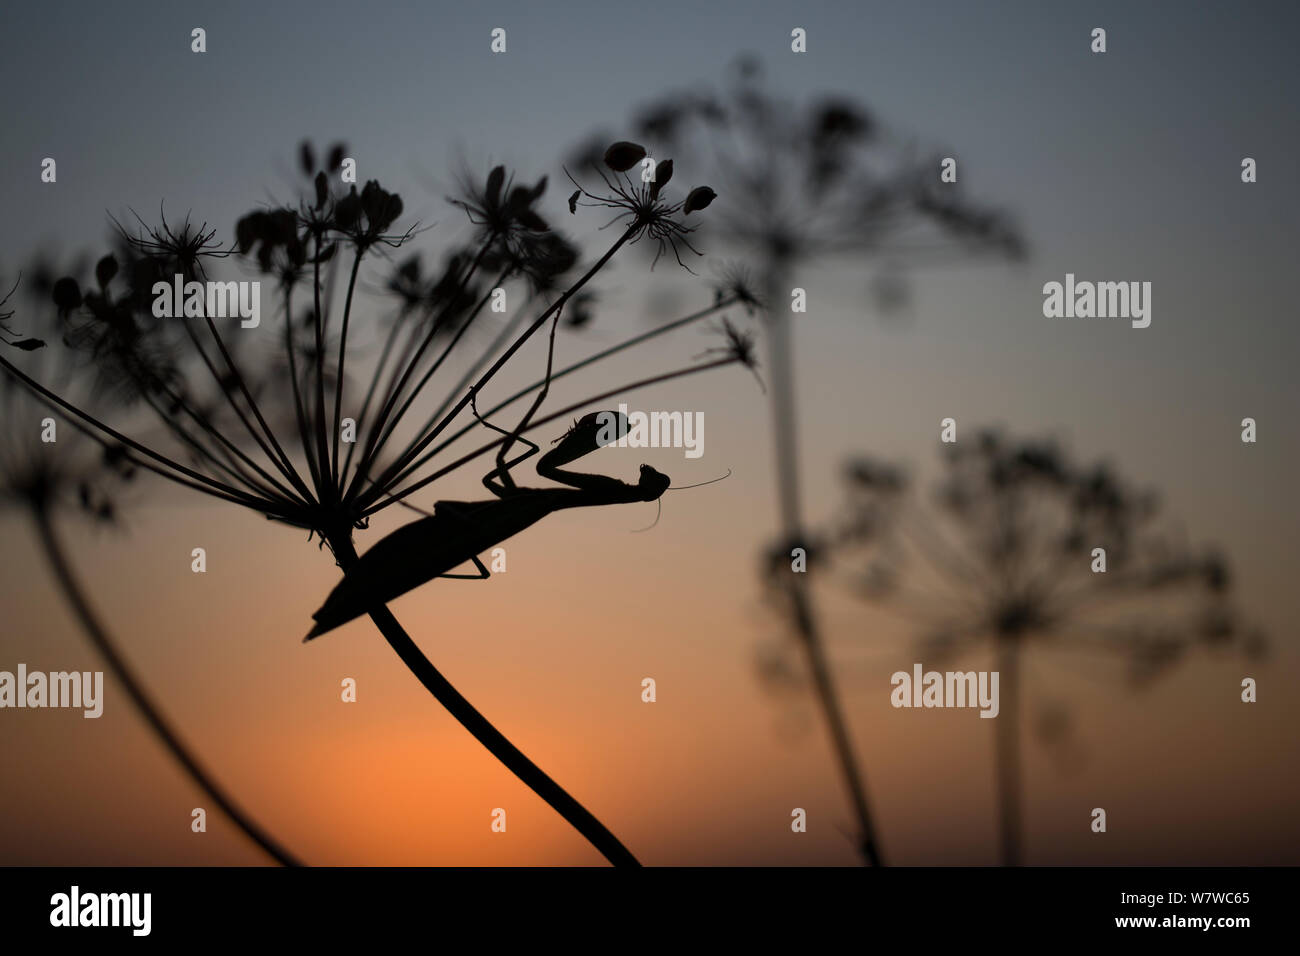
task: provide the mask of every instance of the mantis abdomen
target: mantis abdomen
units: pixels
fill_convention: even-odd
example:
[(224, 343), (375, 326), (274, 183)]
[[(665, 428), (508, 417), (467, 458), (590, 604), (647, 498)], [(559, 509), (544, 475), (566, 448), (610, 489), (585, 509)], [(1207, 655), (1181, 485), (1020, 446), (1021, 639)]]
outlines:
[(548, 498), (523, 496), (479, 502), (439, 501), (432, 515), (403, 526), (385, 537), (363, 555), (332, 592), (313, 617), (317, 623), (306, 639), (318, 636), (460, 566), (541, 519), (555, 509), (555, 504)]

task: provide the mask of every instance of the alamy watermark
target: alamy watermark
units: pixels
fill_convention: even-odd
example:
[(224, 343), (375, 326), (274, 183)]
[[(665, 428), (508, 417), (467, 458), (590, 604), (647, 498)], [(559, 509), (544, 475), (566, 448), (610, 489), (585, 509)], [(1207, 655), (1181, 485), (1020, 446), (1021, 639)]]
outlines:
[(229, 281), (185, 282), (182, 274), (176, 274), (172, 283), (161, 281), (155, 283), (151, 289), (154, 296), (153, 315), (159, 318), (191, 317), (228, 318), (241, 318), (241, 328), (256, 328), (260, 322), (260, 281)]
[(649, 447), (658, 448), (665, 447), (684, 448), (686, 459), (699, 458), (703, 453), (704, 416), (702, 412), (660, 411), (649, 412), (637, 411), (629, 412), (626, 404), (620, 403), (617, 413), (599, 412), (596, 419), (598, 427), (597, 443), (601, 446), (644, 448)]
[(148, 936), (151, 931), (151, 893), (82, 893), (78, 885), (73, 885), (68, 893), (56, 893), (51, 896), (50, 926), (58, 927), (130, 927), (134, 936)]
[(1044, 296), (1043, 315), (1049, 318), (1128, 318), (1133, 328), (1147, 328), (1151, 323), (1151, 281), (1109, 282), (1076, 281), (1074, 273), (1066, 273), (1065, 282), (1050, 281), (1044, 284), (1042, 291)]
[(17, 673), (0, 670), (0, 708), (83, 708), (85, 718), (99, 718), (103, 711), (103, 672), (28, 672), (25, 663), (18, 663)]
[(923, 664), (915, 663), (912, 672), (898, 671), (891, 676), (891, 703), (893, 707), (980, 707), (980, 718), (997, 718), (999, 711), (999, 671), (940, 672), (936, 671), (923, 672)]

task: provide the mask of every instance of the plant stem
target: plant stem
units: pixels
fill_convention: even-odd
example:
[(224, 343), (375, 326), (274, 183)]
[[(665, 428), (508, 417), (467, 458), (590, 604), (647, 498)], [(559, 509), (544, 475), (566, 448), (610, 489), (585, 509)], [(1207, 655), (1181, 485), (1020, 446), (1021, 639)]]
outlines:
[(332, 470), (327, 431), (324, 390), (325, 362), (325, 339), (324, 318), (321, 307), (320, 261), (322, 251), (321, 235), (318, 231), (315, 236), (315, 254), (313, 264), (313, 290), (316, 373), (315, 380), (316, 402), (316, 417), (315, 428), (318, 459), (322, 485), (317, 490), (318, 500), (323, 504), (334, 504), (337, 498), (337, 490), (331, 480)]
[(93, 612), (67, 560), (54, 530), (50, 514), (43, 506), (36, 505), (32, 512), (42, 546), (59, 585), (86, 633), (151, 728), (193, 780), (248, 837), (284, 867), (304, 865), (246, 815), (199, 764), (169, 725), (138, 680)]
[[(370, 612), (370, 616), (388, 643), (407, 667), (434, 697), (491, 753), (577, 830), (614, 865), (641, 866), (636, 858), (604, 825), (522, 753), (461, 695), (424, 655), (386, 606), (381, 606)], [(345, 574), (357, 561), (358, 556), (349, 536), (343, 535), (330, 542), (336, 558)]]
[(338, 366), (336, 374), (336, 381), (332, 440), (333, 444), (333, 460), (332, 483), (336, 488), (339, 484), (339, 460), (341, 441), (340, 422), (346, 358), (346, 346), (354, 292), (360, 265), (365, 247), (358, 247), (355, 253), (347, 287), (340, 339)]
[(313, 444), (311, 431), (306, 414), (298, 377), (292, 306), (292, 292), (294, 286), (290, 283), (285, 285), (285, 318), (284, 341), (286, 357), (294, 401), (295, 414), (304, 456), (314, 485), (318, 490), (323, 486), (322, 477), (313, 452)]
[[(837, 695), (814, 610), (806, 574), (791, 574), (787, 587), (794, 624), (805, 652), (818, 698), (859, 829), (859, 850), (866, 863), (875, 866), (884, 865), (872, 821), (864, 781)], [(781, 527), (784, 542), (802, 542), (805, 536), (800, 509), (798, 470), (798, 450), (789, 315), (775, 304), (782, 301), (788, 284), (781, 280), (787, 271), (774, 263), (769, 272), (767, 300), (773, 306), (767, 317), (773, 402), (776, 466)]]
[(1019, 642), (1015, 636), (999, 635), (996, 642), (1001, 691), (1000, 711), (997, 723), (996, 751), (999, 817), (1000, 862), (1005, 866), (1017, 866), (1021, 865), (1020, 822), (1018, 669), (1019, 659)]

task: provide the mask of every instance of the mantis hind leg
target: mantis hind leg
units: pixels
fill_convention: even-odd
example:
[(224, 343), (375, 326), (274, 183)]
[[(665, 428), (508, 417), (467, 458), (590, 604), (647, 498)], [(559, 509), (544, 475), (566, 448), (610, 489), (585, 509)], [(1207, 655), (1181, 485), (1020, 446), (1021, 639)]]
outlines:
[[(436, 575), (437, 579), (482, 580), (490, 578), (490, 572), (477, 555), (471, 555), (470, 559), (475, 566), (478, 573), (474, 574), (454, 574), (448, 573)], [(470, 520), (444, 500), (437, 507), (438, 514), (446, 516), (467, 525), (471, 524)]]
[(489, 571), (476, 554), (470, 558), (480, 573), (472, 574), (453, 574), (449, 573), (445, 574), (437, 575), (438, 578), (449, 579), (474, 580), (484, 580), (491, 576)]

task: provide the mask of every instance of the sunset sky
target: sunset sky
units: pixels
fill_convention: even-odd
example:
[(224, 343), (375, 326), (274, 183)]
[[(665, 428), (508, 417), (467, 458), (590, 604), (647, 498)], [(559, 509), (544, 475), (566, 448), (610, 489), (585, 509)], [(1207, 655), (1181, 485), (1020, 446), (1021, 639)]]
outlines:
[[(594, 259), (610, 240), (598, 211), (569, 218), (561, 162), (595, 129), (628, 139), (635, 108), (667, 91), (725, 87), (738, 54), (755, 54), (772, 91), (796, 101), (831, 92), (863, 101), (898, 140), (958, 158), (964, 194), (1012, 213), (1030, 245), (1025, 263), (976, 262), (912, 273), (906, 313), (882, 316), (866, 292), (882, 263), (842, 258), (795, 276), (812, 303), (795, 325), (805, 511), (815, 524), (837, 513), (842, 461), (859, 452), (907, 464), (927, 488), (938, 460), (940, 420), (1059, 440), (1080, 462), (1107, 461), (1130, 482), (1153, 489), (1193, 543), (1217, 543), (1232, 561), (1238, 606), (1271, 640), (1267, 661), (1197, 652), (1148, 690), (1130, 690), (1119, 665), (1093, 672), (1068, 655), (1030, 654), (1025, 699), (1066, 705), (1074, 726), (1068, 758), (1025, 736), (1025, 861), (1032, 864), (1294, 864), (1300, 856), (1298, 654), (1297, 355), (1294, 255), (1300, 238), (1295, 4), (1096, 3), (1072, 12), (1037, 3), (667, 3), (138, 4), (123, 10), (30, 4), (0, 14), (1, 286), (42, 250), (63, 262), (108, 251), (108, 214), (207, 220), (228, 241), (241, 214), (295, 194), (297, 142), (346, 140), (360, 173), (403, 195), (405, 224), (433, 225), (411, 247), (434, 255), (465, 234), (464, 215), (444, 201), (462, 161), (480, 177), (496, 162), (552, 182), (542, 206)], [(507, 543), (508, 572), (487, 582), (435, 581), (391, 605), (431, 661), (506, 735), (651, 865), (854, 865), (853, 822), (813, 699), (760, 681), (756, 649), (784, 633), (761, 595), (758, 556), (777, 530), (768, 398), (746, 369), (729, 368), (628, 394), (633, 407), (704, 412), (705, 454), (689, 460), (680, 449), (606, 450), (580, 464), (633, 481), (642, 461), (687, 485), (732, 471), (726, 482), (666, 495), (657, 527), (652, 503), (560, 512)], [(257, 820), (310, 864), (590, 865), (604, 860), (432, 700), (363, 618), (305, 646), (300, 639), (340, 573), (307, 535), (149, 479), (126, 495), (119, 530), (59, 525), (91, 600), (188, 742)], [(258, 864), (265, 858), (213, 810), (207, 835), (190, 833), (190, 808), (205, 805), (109, 679), (104, 717), (85, 721), (79, 711), (0, 710), (0, 864)], [(968, 710), (893, 710), (888, 675), (918, 661), (907, 621), (871, 608), (826, 581), (817, 590), (832, 658), (886, 854), (893, 864), (995, 864), (993, 723)], [(0, 670), (104, 670), (61, 599), (23, 514), (0, 514)], [(568, 362), (712, 300), (708, 282), (628, 254), (601, 276), (593, 328), (560, 337), (556, 359)], [(1042, 285), (1065, 277), (1152, 282), (1152, 324), (1043, 318)], [(717, 341), (691, 327), (555, 385), (544, 412), (650, 373), (681, 367)], [(417, 504), (483, 498), (481, 460), (414, 497)], [(541, 374), (545, 359), (540, 335), (491, 388), (494, 398)], [(363, 322), (386, 310), (380, 270), (362, 270)], [(356, 541), (361, 551), (414, 515), (389, 508)], [(1240, 703), (1242, 677), (1258, 679), (1259, 703)], [(489, 54), (491, 28), (507, 29), (508, 53)], [(1089, 832), (1091, 808), (1107, 808), (1108, 833)], [(1108, 29), (1108, 53), (1088, 51), (1094, 26)], [(39, 182), (42, 158), (58, 159), (58, 183)], [(791, 28), (808, 30), (808, 53), (790, 53)], [(694, 185), (693, 157), (676, 156), (676, 176)], [(357, 703), (339, 702), (342, 678), (357, 679)], [(808, 833), (791, 833), (792, 808), (808, 810)], [(1240, 420), (1258, 421), (1258, 443), (1240, 442)], [(207, 54), (189, 52), (194, 26), (207, 30)], [(1258, 160), (1259, 182), (1240, 182), (1245, 156)], [(207, 549), (207, 573), (190, 572), (192, 548)], [(657, 680), (657, 702), (641, 702), (642, 678)], [(489, 829), (496, 807), (508, 811), (506, 834)], [(704, 272), (735, 250), (707, 248)], [(962, 669), (988, 669), (993, 658), (975, 653)], [(516, 477), (540, 486), (529, 462)], [(563, 428), (535, 434), (544, 449)]]

